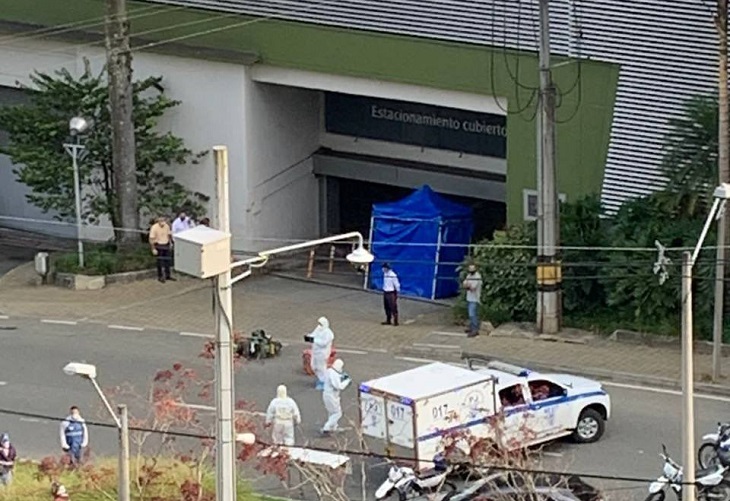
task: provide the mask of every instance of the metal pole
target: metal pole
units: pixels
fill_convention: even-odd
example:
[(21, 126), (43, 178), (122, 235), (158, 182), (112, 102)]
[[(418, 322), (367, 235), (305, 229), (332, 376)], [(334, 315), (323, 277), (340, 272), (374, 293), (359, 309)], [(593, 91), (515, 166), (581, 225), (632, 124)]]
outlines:
[[(730, 182), (730, 106), (728, 98), (728, 0), (717, 0), (717, 10), (715, 22), (718, 33), (718, 166), (718, 175), (720, 183)], [(712, 380), (717, 382), (721, 375), (721, 363), (723, 330), (725, 261), (729, 219), (723, 211), (718, 230), (716, 264), (716, 277), (714, 299), (713, 336)]]
[(118, 410), (120, 418), (119, 437), (119, 501), (130, 501), (130, 480), (129, 435), (128, 410), (126, 405), (120, 404)]
[(560, 310), (561, 306), (560, 285), (561, 279), (560, 264), (557, 257), (559, 215), (558, 210), (556, 186), (555, 151), (555, 90), (553, 85), (550, 64), (550, 45), (549, 0), (540, 0), (540, 33), (539, 56), (540, 90), (540, 110), (541, 130), (538, 179), (542, 182), (538, 185), (538, 201), (542, 218), (538, 218), (538, 233), (541, 237), (542, 245), (539, 251), (537, 270), (538, 277), (537, 322), (539, 332), (556, 334), (560, 328)]
[(70, 149), (72, 158), (74, 181), (75, 202), (76, 228), (79, 267), (83, 269), (85, 264), (84, 257), (84, 249), (81, 232), (82, 228), (81, 188), (78, 161), (78, 156), (79, 150), (83, 149), (84, 147), (78, 143), (70, 145)]
[(683, 404), (682, 409), (682, 444), (683, 468), (684, 472), (683, 501), (695, 501), (696, 497), (695, 480), (694, 420), (694, 403), (693, 338), (692, 299), (692, 271), (693, 263), (690, 252), (684, 252), (682, 268), (682, 395)]
[(101, 399), (110, 415), (119, 429), (122, 425), (118, 416), (114, 412), (112, 407), (95, 378), (88, 378), (91, 382), (97, 393)]
[[(233, 362), (232, 339), (233, 335), (231, 273), (230, 269), (216, 278), (217, 308), (217, 346), (216, 366), (217, 400), (216, 404), (217, 424), (217, 456), (216, 460), (217, 476), (217, 501), (236, 501), (234, 406)], [(215, 157), (218, 212), (217, 228), (221, 231), (230, 233), (229, 205), (228, 164), (227, 147), (216, 145), (213, 149)]]

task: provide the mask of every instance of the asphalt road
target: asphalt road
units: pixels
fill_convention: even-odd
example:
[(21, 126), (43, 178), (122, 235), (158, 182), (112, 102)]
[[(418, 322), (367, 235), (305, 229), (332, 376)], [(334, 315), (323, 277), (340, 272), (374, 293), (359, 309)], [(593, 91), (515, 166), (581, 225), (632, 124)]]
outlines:
[[(45, 324), (36, 319), (0, 319), (0, 409), (63, 417), (71, 404), (79, 405), (87, 419), (111, 422), (104, 414), (99, 400), (88, 381), (63, 375), (61, 368), (70, 360), (84, 361), (98, 365), (101, 386), (110, 387), (128, 383), (144, 393), (156, 371), (180, 362), (203, 374), (211, 374), (204, 361), (198, 357), (204, 339), (167, 332), (111, 330), (90, 325)], [(545, 467), (582, 473), (650, 478), (659, 475), (661, 463), (657, 455), (661, 443), (665, 443), (676, 459), (680, 460), (680, 397), (676, 392), (650, 388), (607, 385), (613, 401), (613, 415), (603, 440), (593, 445), (577, 445), (561, 441), (546, 448)], [(304, 421), (298, 441), (311, 440), (318, 445), (339, 445), (319, 438), (317, 432), (326, 416), (319, 392), (313, 389), (312, 381), (301, 373), (301, 354), (304, 344), (287, 346), (280, 358), (262, 363), (246, 363), (236, 375), (236, 397), (256, 404), (257, 410), (264, 410), (279, 384), (288, 384), (290, 393), (300, 405)], [(58, 423), (42, 419), (13, 416), (0, 413), (0, 431), (8, 431), (21, 456), (37, 458), (58, 453)], [(425, 362), (413, 359), (398, 358), (383, 353), (341, 349), (347, 370), (357, 382), (406, 369)], [(697, 441), (703, 433), (713, 430), (717, 421), (727, 419), (728, 398), (698, 396), (696, 403)], [(95, 428), (91, 430), (91, 445), (95, 454), (110, 455), (116, 452), (115, 430)], [(646, 485), (591, 480), (626, 500), (635, 493), (638, 498), (645, 493)], [(356, 391), (349, 390), (343, 400), (346, 418), (357, 419)], [(190, 401), (196, 405), (210, 405), (209, 401)], [(203, 410), (207, 420), (211, 415)], [(275, 484), (264, 482), (269, 488)]]

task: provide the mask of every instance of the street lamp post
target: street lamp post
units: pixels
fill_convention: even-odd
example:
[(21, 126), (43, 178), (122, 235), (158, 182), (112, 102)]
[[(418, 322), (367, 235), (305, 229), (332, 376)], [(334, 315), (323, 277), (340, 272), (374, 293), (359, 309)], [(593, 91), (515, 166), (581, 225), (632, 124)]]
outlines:
[(64, 147), (66, 151), (72, 158), (72, 162), (74, 183), (76, 230), (79, 267), (84, 268), (84, 248), (81, 233), (82, 220), (81, 199), (81, 186), (78, 162), (85, 149), (85, 145), (81, 144), (80, 137), (89, 127), (89, 123), (83, 117), (74, 117), (69, 122), (69, 128), (71, 135), (75, 141), (71, 143), (65, 143)]
[(68, 375), (79, 376), (89, 380), (93, 386), (115, 423), (119, 432), (119, 457), (118, 474), (119, 478), (118, 497), (118, 501), (130, 501), (130, 492), (129, 488), (130, 482), (129, 459), (129, 437), (128, 410), (126, 405), (118, 405), (119, 416), (115, 412), (96, 379), (97, 370), (95, 365), (83, 363), (72, 362), (63, 367), (63, 372)]
[[(217, 473), (216, 496), (218, 501), (236, 501), (235, 460), (235, 444), (238, 439), (251, 440), (251, 436), (235, 436), (234, 417), (235, 398), (233, 374), (233, 325), (232, 288), (233, 284), (251, 275), (252, 269), (264, 266), (273, 255), (286, 253), (327, 243), (357, 239), (358, 245), (347, 257), (348, 261), (357, 264), (369, 264), (374, 260), (374, 256), (364, 248), (364, 237), (358, 232), (348, 233), (260, 252), (257, 256), (231, 264), (225, 271), (214, 278), (216, 330), (216, 390), (217, 452), (216, 463)], [(230, 235), (228, 164), (227, 146), (215, 146), (213, 149), (216, 169), (217, 203), (217, 230)], [(242, 266), (249, 266), (247, 270), (235, 279), (231, 280), (231, 269)], [(185, 232), (176, 235), (176, 239), (184, 239)], [(176, 259), (174, 263), (179, 264), (180, 260)]]
[(683, 255), (682, 272), (681, 316), (682, 326), (681, 332), (682, 338), (682, 446), (684, 472), (683, 501), (696, 501), (695, 479), (694, 404), (693, 334), (692, 301), (692, 282), (693, 268), (713, 220), (722, 215), (727, 201), (730, 197), (730, 184), (724, 183), (716, 188), (713, 194), (713, 202), (699, 238), (692, 253), (685, 251)]

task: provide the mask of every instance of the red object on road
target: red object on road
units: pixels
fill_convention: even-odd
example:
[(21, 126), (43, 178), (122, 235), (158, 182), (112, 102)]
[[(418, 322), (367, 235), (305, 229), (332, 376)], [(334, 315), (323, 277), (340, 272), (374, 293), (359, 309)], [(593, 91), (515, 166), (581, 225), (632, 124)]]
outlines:
[[(311, 367), (311, 362), (312, 352), (311, 347), (303, 350), (302, 356), (303, 370), (306, 375), (313, 376), (315, 375)], [(333, 363), (336, 359), (336, 351), (333, 345), (330, 356), (327, 362), (327, 367), (331, 367)]]

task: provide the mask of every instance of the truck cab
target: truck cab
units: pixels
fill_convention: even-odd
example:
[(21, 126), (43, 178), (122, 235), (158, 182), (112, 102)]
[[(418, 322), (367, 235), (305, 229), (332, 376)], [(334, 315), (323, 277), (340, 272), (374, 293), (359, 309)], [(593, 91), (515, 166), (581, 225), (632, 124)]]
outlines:
[(610, 416), (610, 397), (599, 382), (576, 376), (562, 374), (542, 373), (504, 363), (490, 361), (482, 368), (476, 368), (470, 363), (471, 369), (494, 378), (497, 397), (497, 409), (504, 417), (504, 433), (507, 445), (513, 447), (534, 445), (570, 435), (579, 443), (590, 443), (599, 440), (605, 431), (605, 424)]

